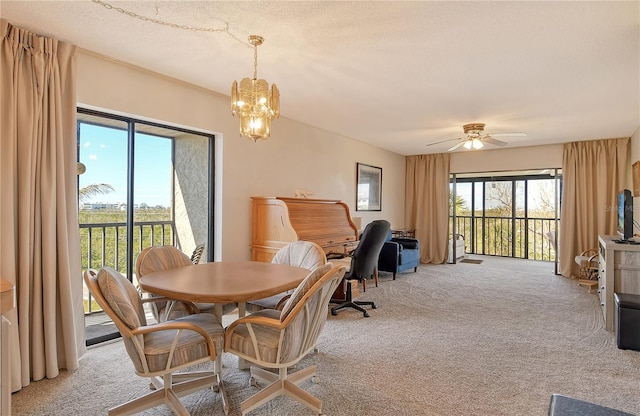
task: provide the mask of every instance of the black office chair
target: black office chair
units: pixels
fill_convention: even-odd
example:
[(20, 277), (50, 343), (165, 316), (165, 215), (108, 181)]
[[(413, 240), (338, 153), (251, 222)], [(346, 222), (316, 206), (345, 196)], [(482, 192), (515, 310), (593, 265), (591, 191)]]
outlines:
[[(344, 280), (357, 280), (361, 282), (370, 277), (375, 273), (380, 253), (390, 229), (390, 223), (385, 220), (376, 220), (368, 224), (363, 232), (357, 247), (350, 256), (351, 257), (350, 270), (344, 275)], [(363, 313), (364, 317), (369, 317), (368, 312), (361, 306), (371, 306), (372, 310), (376, 308), (374, 302), (368, 301), (354, 301), (352, 297), (352, 291), (350, 282), (347, 282), (346, 289), (345, 301), (337, 306), (333, 307), (331, 311), (332, 315), (337, 315), (338, 310), (348, 307), (353, 308)]]

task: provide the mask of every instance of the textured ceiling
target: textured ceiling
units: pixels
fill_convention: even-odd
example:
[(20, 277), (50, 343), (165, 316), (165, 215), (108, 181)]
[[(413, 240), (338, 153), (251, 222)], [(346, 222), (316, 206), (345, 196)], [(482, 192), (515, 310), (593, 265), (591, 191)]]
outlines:
[[(295, 2), (103, 1), (143, 17), (198, 28), (224, 28), (228, 22), (230, 34), (182, 29), (136, 18), (91, 0), (73, 1), (0, 1), (0, 15), (14, 25), (76, 44), (80, 47), (228, 95), (233, 81), (253, 74), (253, 52), (246, 44), (248, 34), (264, 35), (266, 41), (258, 50), (258, 76), (278, 85), (281, 93), (281, 115), (405, 155), (443, 152), (456, 143), (452, 141), (430, 146), (426, 144), (462, 137), (463, 123), (486, 122), (485, 132), (527, 132), (527, 137), (499, 137), (512, 147), (631, 136), (640, 124), (640, 1), (431, 2), (333, 1)], [(273, 138), (278, 138), (277, 120), (273, 126)]]

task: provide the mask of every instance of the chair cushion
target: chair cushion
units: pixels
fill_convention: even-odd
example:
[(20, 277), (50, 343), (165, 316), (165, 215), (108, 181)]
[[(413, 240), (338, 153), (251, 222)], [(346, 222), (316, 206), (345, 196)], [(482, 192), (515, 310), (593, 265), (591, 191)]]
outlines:
[[(247, 308), (250, 312), (254, 312), (263, 309), (277, 309), (278, 304), (284, 299), (284, 303), (288, 300), (288, 296), (293, 292), (285, 292), (265, 298), (260, 299), (251, 301), (247, 303)], [(251, 306), (256, 306), (256, 308), (251, 308)]]
[(146, 320), (139, 294), (131, 282), (115, 270), (109, 267), (103, 267), (98, 274), (97, 279), (100, 290), (109, 306), (127, 326), (131, 329), (147, 325)]
[[(280, 338), (280, 330), (272, 327), (268, 327), (260, 325), (252, 325), (251, 327), (255, 334), (258, 341), (258, 352), (262, 361), (276, 363), (278, 353)], [(246, 324), (241, 324), (236, 326), (232, 334), (230, 341), (229, 350), (236, 351), (254, 357), (256, 356), (253, 344), (248, 328)], [(252, 316), (263, 316), (275, 319), (280, 319), (280, 311), (269, 309), (263, 309), (252, 314)]]
[(289, 314), (310, 288), (331, 269), (333, 265), (331, 263), (327, 263), (310, 272), (294, 291), (283, 307), (280, 318), (281, 322), (285, 320)]
[[(148, 364), (150, 372), (161, 371), (166, 368), (170, 350), (177, 330), (169, 330), (149, 333), (144, 335), (144, 351)], [(177, 367), (205, 357), (209, 356), (206, 340), (200, 334), (190, 330), (184, 330), (180, 337), (172, 359), (171, 367)], [(217, 354), (222, 353), (224, 341), (224, 329), (214, 314), (201, 313), (178, 318), (174, 322), (189, 322), (197, 325), (204, 329), (213, 340)], [(135, 362), (136, 370), (142, 371), (140, 364)]]

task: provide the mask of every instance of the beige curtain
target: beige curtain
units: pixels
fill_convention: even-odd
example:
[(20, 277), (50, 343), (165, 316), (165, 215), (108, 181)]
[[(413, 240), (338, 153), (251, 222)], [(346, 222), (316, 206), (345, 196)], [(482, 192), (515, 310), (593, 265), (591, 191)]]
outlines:
[(615, 235), (617, 213), (615, 208), (617, 204), (616, 195), (622, 189), (627, 188), (629, 138), (568, 143), (564, 145), (563, 164), (562, 168), (563, 178), (562, 200), (559, 239), (559, 272), (566, 277), (579, 276), (578, 266), (573, 259), (585, 249), (597, 248), (599, 234)]
[(416, 237), (421, 243), (420, 259), (422, 263), (443, 263), (447, 261), (449, 233), (448, 227), (449, 219), (449, 187), (450, 159), (449, 154), (433, 154), (427, 155), (407, 156), (406, 161), (406, 195), (405, 216), (407, 229), (416, 229)]
[(0, 273), (3, 278), (15, 283), (17, 294), (17, 309), (8, 316), (11, 322), (10, 343), (12, 390), (16, 391), (34, 380), (57, 377), (60, 369), (74, 370), (78, 368), (78, 359), (84, 352), (84, 326), (79, 236), (77, 214), (75, 46), (37, 35), (0, 20), (2, 41), (1, 97), (0, 182)]

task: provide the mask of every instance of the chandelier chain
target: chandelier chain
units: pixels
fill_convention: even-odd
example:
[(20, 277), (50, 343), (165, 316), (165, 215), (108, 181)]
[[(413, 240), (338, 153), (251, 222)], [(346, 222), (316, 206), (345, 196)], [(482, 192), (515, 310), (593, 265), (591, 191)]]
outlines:
[[(174, 29), (185, 30), (196, 32), (221, 33), (225, 33), (240, 43), (248, 47), (251, 47), (251, 45), (239, 38), (230, 31), (229, 24), (228, 22), (224, 22), (224, 28), (219, 28), (197, 27), (174, 23), (154, 18), (143, 16), (132, 11), (121, 8), (99, 0), (92, 0), (93, 3), (100, 5), (109, 10), (113, 10), (125, 15), (142, 21), (169, 27)], [(254, 49), (254, 56), (257, 53)]]
[(257, 79), (257, 45), (253, 45), (254, 47), (254, 79), (258, 80)]

